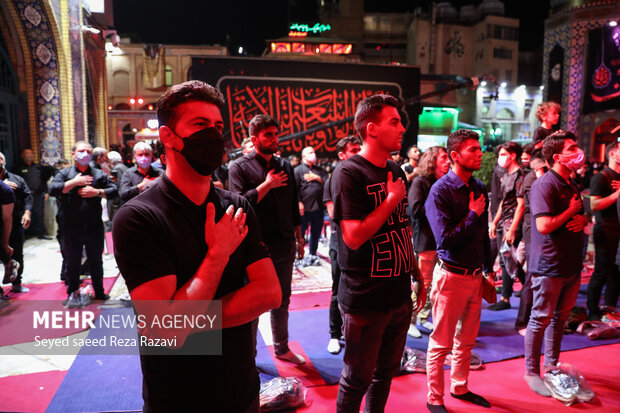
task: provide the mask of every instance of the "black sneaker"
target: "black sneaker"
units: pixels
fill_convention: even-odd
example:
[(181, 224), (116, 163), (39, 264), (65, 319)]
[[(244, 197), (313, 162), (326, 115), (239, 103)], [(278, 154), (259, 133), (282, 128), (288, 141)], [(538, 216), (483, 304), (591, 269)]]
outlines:
[(498, 302), (488, 307), (488, 310), (495, 311), (500, 311), (508, 309), (512, 308), (511, 307), (510, 303), (502, 300), (499, 300)]
[(30, 289), (20, 284), (17, 285), (13, 284), (12, 288), (12, 292), (19, 293), (26, 293), (30, 291)]
[(20, 265), (16, 260), (10, 259), (9, 262), (4, 265), (5, 269), (5, 272), (4, 277), (2, 282), (3, 284), (7, 284), (12, 282), (17, 278)]
[(110, 299), (110, 296), (108, 294), (105, 294), (101, 295), (95, 295), (94, 300), (100, 300), (105, 301)]

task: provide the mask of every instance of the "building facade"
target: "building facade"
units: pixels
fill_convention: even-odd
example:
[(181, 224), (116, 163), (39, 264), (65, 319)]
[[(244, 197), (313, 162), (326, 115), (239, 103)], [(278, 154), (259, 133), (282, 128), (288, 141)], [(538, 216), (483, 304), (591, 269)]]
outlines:
[(105, 23), (111, 16), (111, 0), (97, 2), (97, 9), (91, 10), (88, 0), (7, 0), (0, 3), (0, 149), (5, 153), (9, 167), (15, 165), (22, 149), (32, 148), (36, 159), (44, 163), (53, 164), (63, 157), (69, 157), (73, 143), (79, 140), (88, 140), (94, 145), (107, 145), (107, 126), (104, 35), (106, 27)]
[(620, 125), (620, 27), (620, 5), (617, 0), (583, 0), (579, 1), (551, 0), (551, 14), (545, 23), (545, 33), (543, 71), (543, 83), (545, 87), (545, 100), (557, 101), (562, 105), (561, 128), (575, 132), (580, 140), (580, 145), (588, 155), (599, 161), (604, 160), (604, 145), (618, 139), (618, 135), (611, 132)]
[(134, 139), (137, 133), (149, 133), (146, 129), (157, 130), (155, 110), (157, 99), (169, 86), (192, 79), (191, 66), (193, 57), (227, 56), (227, 49), (223, 46), (193, 46), (153, 45), (137, 43), (131, 43), (126, 39), (120, 39), (118, 45), (108, 41), (106, 45), (107, 56), (106, 67), (108, 90), (107, 96), (108, 126), (110, 132), (109, 145), (123, 145), (129, 140)]

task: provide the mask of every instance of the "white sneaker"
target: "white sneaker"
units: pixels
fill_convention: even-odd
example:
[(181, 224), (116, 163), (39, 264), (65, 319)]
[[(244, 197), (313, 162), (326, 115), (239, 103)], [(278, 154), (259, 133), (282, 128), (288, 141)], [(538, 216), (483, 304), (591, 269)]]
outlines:
[(339, 354), (341, 350), (341, 347), (339, 339), (333, 338), (329, 341), (327, 348), (328, 352), (332, 354)]
[(280, 355), (276, 355), (276, 358), (290, 362), (297, 365), (301, 365), (305, 364), (305, 360), (303, 356), (296, 354), (290, 350), (285, 353)]
[(410, 324), (409, 328), (407, 332), (408, 335), (415, 338), (421, 338), (422, 336), (421, 332), (418, 329), (414, 324)]
[(434, 326), (433, 323), (429, 322), (430, 321), (426, 321), (421, 324), (422, 327), (430, 331), (432, 331), (434, 330)]

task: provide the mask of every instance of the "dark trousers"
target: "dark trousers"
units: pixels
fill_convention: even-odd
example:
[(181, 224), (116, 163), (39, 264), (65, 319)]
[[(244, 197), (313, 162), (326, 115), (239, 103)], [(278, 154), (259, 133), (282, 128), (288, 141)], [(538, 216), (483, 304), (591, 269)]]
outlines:
[[(288, 342), (288, 322), (289, 314), (288, 309), (290, 302), (292, 274), (296, 251), (295, 239), (286, 239), (276, 242), (271, 242), (267, 243), (267, 247), (274, 265), (279, 280), (282, 293), (282, 301), (280, 307), (270, 310), (270, 318), (275, 354), (280, 355), (289, 351)], [(252, 324), (253, 331), (254, 349), (256, 349), (256, 337), (258, 326), (258, 320), (254, 320)]]
[(387, 401), (393, 376), (398, 371), (406, 339), (406, 334), (410, 321), (412, 309), (412, 303), (410, 299), (395, 308), (385, 311), (358, 313), (360, 314), (342, 312), (345, 339), (344, 366), (339, 383), (339, 389), (337, 399), (337, 413), (352, 412), (358, 413), (363, 396), (366, 394), (365, 412), (383, 412)]
[(35, 236), (48, 235), (44, 224), (44, 211), (45, 195), (44, 193), (38, 194), (32, 193), (33, 199), (33, 205), (31, 213), (31, 224), (26, 232), (28, 236)]
[(103, 223), (96, 225), (80, 227), (70, 227), (64, 226), (62, 230), (63, 236), (63, 240), (64, 260), (66, 264), (66, 275), (69, 282), (67, 293), (69, 294), (79, 289), (80, 281), (80, 267), (83, 247), (85, 247), (87, 258), (89, 262), (92, 284), (96, 296), (104, 296), (103, 279), (103, 270), (102, 257), (104, 246), (104, 236)]
[(525, 278), (525, 282), (522, 288), (521, 292), (519, 308), (517, 313), (517, 317), (515, 323), (515, 329), (520, 330), (527, 327), (529, 320), (533, 303), (533, 296), (531, 280), (531, 273), (528, 271)]
[[(330, 303), (329, 316), (330, 336), (331, 338), (340, 339), (342, 336), (342, 326), (343, 322), (338, 305), (338, 288), (341, 272), (337, 260), (337, 251), (330, 248), (329, 253), (331, 263), (332, 279), (332, 293)], [(335, 234), (331, 235), (335, 237)]]
[(10, 234), (9, 240), (9, 244), (13, 249), (13, 253), (11, 257), (20, 264), (17, 278), (11, 283), (15, 286), (21, 285), (21, 282), (24, 264), (23, 255), (23, 247), (25, 239), (25, 231), (22, 225), (20, 220), (12, 223), (12, 230)]
[(301, 233), (305, 235), (309, 224), (310, 226), (309, 251), (309, 255), (316, 255), (318, 244), (322, 230), (324, 221), (324, 215), (322, 209), (317, 211), (305, 211), (303, 216), (301, 218)]
[(597, 224), (593, 229), (593, 237), (595, 249), (595, 258), (594, 269), (587, 290), (587, 301), (588, 313), (591, 315), (600, 315), (599, 304), (603, 287), (606, 285), (604, 300), (606, 306), (616, 307), (620, 291), (620, 273), (615, 263), (618, 246), (619, 234), (615, 231), (609, 229)]

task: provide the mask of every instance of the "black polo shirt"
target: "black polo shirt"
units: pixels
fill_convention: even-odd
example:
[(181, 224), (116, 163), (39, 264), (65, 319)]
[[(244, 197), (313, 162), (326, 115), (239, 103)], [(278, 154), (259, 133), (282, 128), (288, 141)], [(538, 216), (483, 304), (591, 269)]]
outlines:
[[(299, 200), (304, 204), (304, 210), (309, 212), (316, 211), (324, 210), (324, 205), (322, 201), (323, 195), (323, 187), (326, 180), (327, 176), (323, 169), (315, 165), (311, 167), (302, 162), (294, 171), (296, 183), (299, 191)], [(321, 177), (322, 182), (314, 181), (307, 181), (304, 177), (305, 174), (311, 172)]]
[(575, 232), (566, 229), (566, 223), (551, 233), (544, 235), (537, 230), (535, 218), (543, 216), (556, 216), (568, 209), (570, 201), (575, 195), (581, 195), (578, 186), (572, 179), (568, 182), (552, 169), (532, 183), (530, 195), (530, 204), (532, 220), (531, 225), (531, 236), (530, 251), (535, 252), (530, 254), (530, 259), (528, 263), (529, 271), (534, 274), (555, 277), (569, 277), (580, 273), (583, 261), (583, 231)]
[[(267, 251), (261, 241), (260, 229), (255, 215), (248, 201), (228, 191), (216, 188), (212, 184), (207, 198), (202, 206), (194, 204), (164, 175), (153, 187), (120, 208), (115, 216), (113, 230), (116, 261), (130, 291), (142, 284), (160, 277), (172, 274), (176, 275), (178, 290), (192, 278), (203, 261), (208, 249), (205, 240), (204, 231), (207, 203), (213, 203), (216, 210), (216, 223), (220, 220), (228, 207), (243, 208), (247, 215), (248, 235), (231, 256), (222, 276), (214, 298), (220, 299), (227, 294), (240, 289), (247, 283), (247, 266), (267, 256)], [(258, 395), (259, 381), (253, 355), (251, 322), (243, 325), (222, 330), (222, 344), (223, 354), (219, 356), (141, 356), (145, 407), (156, 407), (162, 411), (244, 411)], [(194, 343), (205, 338), (204, 333), (198, 333), (187, 338)]]
[(127, 202), (131, 199), (139, 195), (140, 191), (137, 186), (139, 184), (143, 181), (145, 177), (156, 178), (162, 175), (163, 171), (152, 167), (150, 167), (146, 175), (142, 174), (137, 166), (129, 168), (122, 174), (119, 187), (119, 195), (123, 203)]
[(411, 219), (413, 231), (413, 243), (415, 252), (428, 251), (432, 251), (436, 250), (436, 243), (428, 219), (426, 215), (425, 202), (432, 186), (436, 180), (435, 175), (429, 176), (416, 176), (411, 183), (408, 193), (409, 213)]
[[(229, 168), (229, 190), (246, 198), (253, 207), (259, 222), (264, 241), (268, 244), (285, 240), (295, 239), (295, 228), (300, 225), (300, 216), (298, 202), (297, 188), (293, 172), (289, 163), (279, 157), (273, 156), (268, 164), (266, 160), (254, 151), (232, 162)], [(258, 196), (257, 187), (264, 182), (267, 174), (272, 168), (276, 172), (285, 171), (288, 177), (286, 186), (271, 189), (260, 202), (257, 202)]]
[[(79, 227), (97, 225), (102, 225), (102, 213), (101, 198), (97, 196), (89, 198), (84, 198), (80, 196), (78, 192), (81, 187), (74, 187), (66, 194), (62, 192), (66, 182), (77, 176), (81, 171), (75, 166), (71, 166), (63, 169), (56, 174), (50, 186), (49, 192), (51, 196), (55, 196), (60, 200), (62, 213), (61, 221), (61, 225), (67, 227)], [(89, 167), (82, 175), (91, 175), (93, 179), (90, 185), (96, 189), (103, 189), (108, 199), (113, 198), (117, 193), (117, 187), (110, 180), (107, 174), (99, 169), (94, 169)]]

